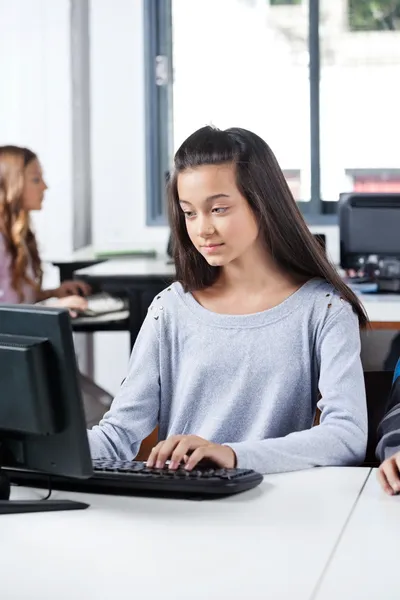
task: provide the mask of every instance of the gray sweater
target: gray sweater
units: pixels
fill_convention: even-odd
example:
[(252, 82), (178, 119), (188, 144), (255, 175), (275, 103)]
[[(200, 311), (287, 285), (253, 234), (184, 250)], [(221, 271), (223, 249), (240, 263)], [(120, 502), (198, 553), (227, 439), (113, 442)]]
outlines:
[[(236, 453), (238, 466), (254, 469), (265, 474), (331, 465), (353, 465), (363, 461), (367, 443), (367, 416), (364, 381), (360, 357), (360, 341), (358, 321), (350, 305), (339, 297), (330, 284), (314, 278), (276, 307), (259, 313), (247, 315), (226, 315), (214, 313), (203, 307), (177, 282), (154, 299), (135, 344), (130, 361), (128, 374), (111, 406), (101, 422), (88, 433), (93, 458), (107, 457), (134, 458), (142, 441), (158, 424), (160, 440), (178, 434), (194, 434), (214, 442), (229, 445)], [(317, 405), (321, 411), (320, 425), (312, 427)]]

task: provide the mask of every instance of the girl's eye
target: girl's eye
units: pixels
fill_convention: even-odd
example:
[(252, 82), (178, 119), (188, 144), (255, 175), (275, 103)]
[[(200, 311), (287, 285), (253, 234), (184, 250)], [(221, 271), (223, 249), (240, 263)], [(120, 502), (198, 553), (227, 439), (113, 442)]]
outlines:
[(39, 182), (40, 184), (40, 178), (33, 178), (32, 182), (33, 180), (33, 182), (38, 184)]
[(185, 218), (189, 219), (193, 217), (196, 214), (192, 211), (184, 211)]
[(218, 207), (213, 209), (213, 212), (216, 212), (218, 214), (222, 214), (227, 211), (227, 208), (223, 207)]

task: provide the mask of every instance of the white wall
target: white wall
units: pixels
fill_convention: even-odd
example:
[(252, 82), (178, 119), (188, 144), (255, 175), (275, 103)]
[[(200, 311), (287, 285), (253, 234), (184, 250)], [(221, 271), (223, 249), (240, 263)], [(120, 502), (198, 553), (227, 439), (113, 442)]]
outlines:
[[(165, 252), (168, 233), (167, 228), (148, 228), (145, 223), (146, 205), (145, 108), (144, 82), (143, 0), (92, 0), (90, 6), (91, 112), (92, 195), (93, 243), (97, 249), (140, 248), (151, 247)], [(126, 333), (98, 334), (94, 338), (95, 360), (95, 379), (111, 392), (115, 392), (126, 373), (129, 355), (129, 339)]]
[(1, 24), (0, 47), (0, 144), (11, 144), (28, 146), (39, 155), (49, 187), (42, 212), (33, 216), (43, 256), (65, 255), (72, 251), (72, 223), (71, 118), (70, 51), (69, 0), (0, 0), (0, 20)]
[(124, 248), (154, 248), (165, 252), (168, 234), (167, 227), (152, 228), (146, 227), (146, 180), (144, 75), (143, 0), (120, 0), (116, 3), (110, 0), (92, 0), (90, 7), (91, 55), (92, 158), (93, 204), (93, 242), (97, 249)]

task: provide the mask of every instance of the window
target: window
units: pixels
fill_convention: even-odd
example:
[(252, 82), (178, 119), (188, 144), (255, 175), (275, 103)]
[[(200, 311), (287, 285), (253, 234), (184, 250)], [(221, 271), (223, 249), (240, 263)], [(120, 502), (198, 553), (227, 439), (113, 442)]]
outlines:
[(355, 31), (380, 31), (384, 30), (389, 31), (399, 30), (400, 26), (400, 2), (392, 0), (349, 0), (348, 22), (350, 30)]
[(172, 153), (188, 135), (201, 126), (211, 123), (221, 128), (237, 125), (253, 130), (266, 140), (276, 155), (295, 198), (310, 223), (336, 223), (337, 201), (341, 192), (373, 186), (390, 189), (398, 185), (398, 176), (393, 174), (398, 166), (398, 141), (400, 137), (400, 124), (397, 118), (397, 100), (400, 95), (400, 31), (399, 0), (301, 0), (297, 1), (263, 0), (152, 0), (159, 8), (171, 5), (170, 52), (174, 69), (174, 79), (171, 87), (174, 107), (154, 131), (167, 131), (170, 146), (163, 164), (171, 164)]
[(172, 41), (171, 4), (170, 0), (146, 0), (143, 4), (144, 10), (145, 81), (146, 97), (146, 144), (147, 172), (146, 176), (147, 184), (147, 217), (146, 221), (148, 225), (163, 225), (167, 222), (165, 196), (165, 189), (172, 157), (173, 145), (173, 138), (170, 131), (170, 125), (172, 121)]
[[(398, 142), (400, 135), (400, 124), (396, 117), (400, 92), (400, 81), (398, 75), (400, 68), (400, 31), (361, 31), (361, 15), (367, 24), (367, 14), (378, 16), (383, 14), (384, 4), (393, 6), (399, 2), (349, 0), (348, 6), (340, 2), (322, 3), (320, 17), (321, 46), (320, 55), (320, 160), (321, 196), (323, 201), (337, 199), (340, 193), (349, 189), (360, 191), (398, 191)], [(359, 15), (360, 29), (356, 32), (349, 29), (348, 25), (355, 17), (355, 13)]]
[[(176, 149), (190, 133), (206, 124), (213, 124), (223, 129), (235, 125), (256, 131), (270, 144), (287, 176), (289, 184), (299, 200), (310, 196), (310, 182), (308, 177), (302, 177), (300, 173), (309, 171), (309, 105), (308, 54), (307, 47), (290, 47), (286, 39), (292, 34), (286, 30), (285, 25), (266, 2), (235, 0), (172, 0), (173, 25), (174, 103), (173, 129)], [(295, 29), (306, 36), (307, 10), (297, 6), (298, 13), (291, 16), (296, 20)], [(205, 31), (211, 43), (205, 43)], [(229, 28), (225, 25), (229, 13)]]
[(346, 174), (348, 178), (349, 187), (348, 191), (363, 192), (400, 193), (400, 169), (347, 169)]

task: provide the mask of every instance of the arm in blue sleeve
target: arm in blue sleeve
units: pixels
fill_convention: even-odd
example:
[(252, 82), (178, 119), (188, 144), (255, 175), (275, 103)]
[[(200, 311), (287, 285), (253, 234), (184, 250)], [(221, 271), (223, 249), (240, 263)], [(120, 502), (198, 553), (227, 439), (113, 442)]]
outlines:
[(158, 422), (160, 396), (159, 337), (153, 320), (148, 315), (143, 324), (132, 351), (129, 365), (128, 374), (114, 400), (110, 409), (97, 426), (88, 431), (88, 436), (92, 458), (118, 458), (131, 460), (135, 457), (139, 449), (141, 441), (154, 430)]
[(389, 458), (394, 454), (400, 451), (400, 379), (398, 372), (400, 365), (399, 360), (395, 373), (395, 377), (387, 404), (385, 414), (378, 427), (378, 445), (376, 451), (376, 455), (381, 462)]
[(358, 320), (351, 307), (343, 301), (343, 306), (327, 320), (317, 338), (316, 345), (317, 360), (320, 366), (319, 381), (319, 390), (322, 396), (317, 405), (321, 412), (320, 424), (310, 429), (292, 433), (282, 438), (278, 438), (228, 444), (236, 453), (238, 467), (251, 468), (263, 473), (269, 473), (299, 470), (319, 466), (339, 466), (359, 464), (364, 460), (367, 442), (367, 416), (365, 386), (360, 356), (360, 338)]

